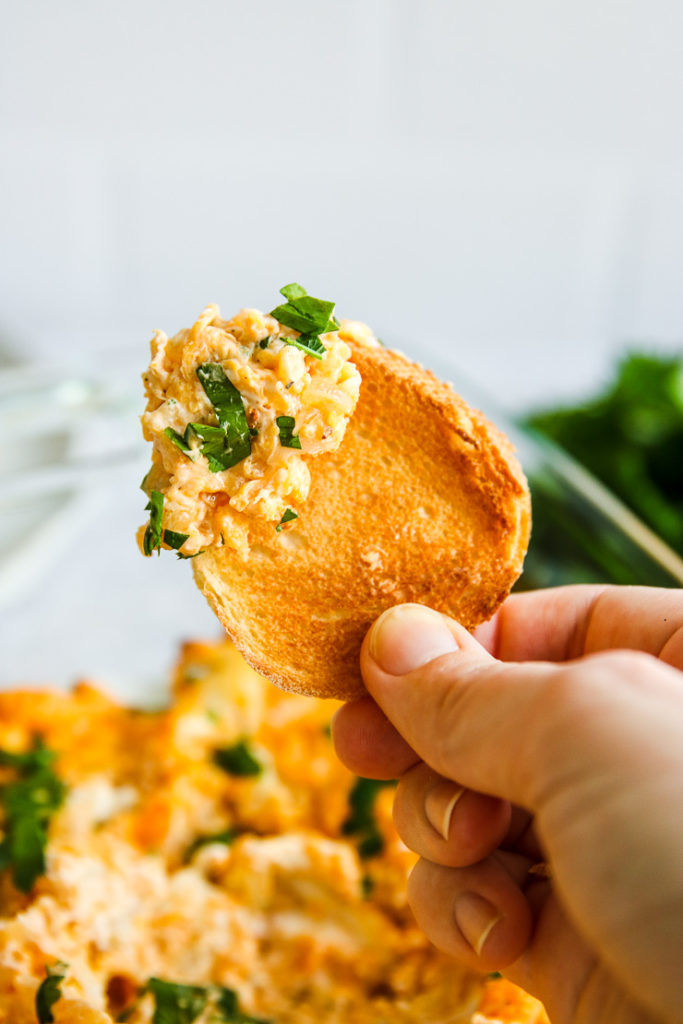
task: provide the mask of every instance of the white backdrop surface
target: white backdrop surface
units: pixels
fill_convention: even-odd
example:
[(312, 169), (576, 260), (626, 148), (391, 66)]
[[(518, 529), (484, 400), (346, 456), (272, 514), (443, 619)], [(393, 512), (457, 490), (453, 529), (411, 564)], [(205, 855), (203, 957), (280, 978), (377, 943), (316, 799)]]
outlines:
[[(247, 304), (272, 308), (280, 285), (298, 279), (311, 293), (336, 300), (339, 314), (367, 320), (384, 340), (419, 358), (426, 343), (448, 351), (458, 380), (472, 378), (500, 405), (518, 409), (584, 394), (606, 378), (615, 355), (630, 341), (667, 351), (680, 349), (683, 324), (683, 60), (683, 3), (673, 0), (343, 0), (192, 0), (0, 0), (0, 360), (61, 361), (110, 376), (130, 365), (126, 427), (137, 434), (138, 381), (153, 328), (174, 332), (213, 300), (228, 314)], [(163, 690), (163, 669), (182, 637), (216, 634), (217, 625), (181, 566), (168, 557), (144, 561), (134, 546), (135, 528), (144, 518), (138, 465), (126, 468), (103, 489), (85, 488), (86, 504), (63, 537), (38, 531), (41, 555), (0, 576), (0, 686), (53, 681), (62, 685), (91, 672), (128, 698), (153, 702)], [(7, 554), (9, 532), (26, 526), (15, 510), (13, 522), (0, 519)]]
[(603, 378), (614, 352), (633, 339), (667, 349), (679, 346), (683, 321), (683, 118), (683, 6), (675, 0), (577, 0), (573, 4), (523, 0), (346, 0), (342, 3), (262, 0), (62, 0), (4, 1), (0, 50), (0, 230), (0, 340), (5, 349), (26, 355), (139, 343), (142, 352), (154, 326), (176, 331), (211, 300), (230, 312), (244, 305), (271, 305), (280, 284), (298, 279), (313, 293), (336, 299), (341, 313), (369, 321), (384, 338), (416, 353), (425, 337), (455, 351), (468, 372), (504, 403), (518, 406), (581, 392)]

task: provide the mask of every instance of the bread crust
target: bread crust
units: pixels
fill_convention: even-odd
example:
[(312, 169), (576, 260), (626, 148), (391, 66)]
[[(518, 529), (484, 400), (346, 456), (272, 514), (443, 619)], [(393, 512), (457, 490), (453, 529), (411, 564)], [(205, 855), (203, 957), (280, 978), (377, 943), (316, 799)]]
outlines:
[(393, 350), (353, 343), (353, 358), (363, 378), (359, 400), (339, 450), (311, 461), (312, 489), (297, 521), (277, 534), (270, 524), (254, 524), (250, 537), (251, 551), (246, 560), (227, 547), (212, 547), (192, 561), (196, 580), (230, 637), (252, 666), (283, 689), (321, 697), (353, 700), (365, 692), (359, 668), (359, 650), (366, 631), (380, 612), (402, 601), (428, 605), (452, 616), (470, 630), (493, 615), (520, 574), (530, 532), (530, 501), (526, 480), (507, 438), (431, 373)]

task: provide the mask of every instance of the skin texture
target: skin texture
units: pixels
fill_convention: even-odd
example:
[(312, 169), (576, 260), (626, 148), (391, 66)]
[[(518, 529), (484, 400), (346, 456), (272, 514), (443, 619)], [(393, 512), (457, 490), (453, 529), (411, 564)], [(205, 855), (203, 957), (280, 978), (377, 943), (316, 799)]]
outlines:
[(474, 638), (453, 620), (423, 607), (403, 605), (384, 613), (364, 640), (360, 667), (370, 695), (340, 708), (332, 730), (340, 758), (359, 775), (381, 778), (400, 777), (395, 800), (395, 823), (402, 838), (421, 857), (410, 879), (409, 896), (416, 918), (431, 940), (469, 968), (500, 971), (544, 1002), (554, 1024), (634, 1024), (683, 1021), (683, 591), (581, 586), (512, 596)]

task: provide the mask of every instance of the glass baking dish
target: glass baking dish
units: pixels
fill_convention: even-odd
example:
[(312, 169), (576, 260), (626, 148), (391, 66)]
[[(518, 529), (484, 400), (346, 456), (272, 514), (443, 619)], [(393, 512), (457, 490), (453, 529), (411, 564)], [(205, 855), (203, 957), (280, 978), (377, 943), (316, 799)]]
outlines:
[[(0, 687), (69, 685), (79, 678), (93, 678), (121, 699), (146, 706), (164, 700), (167, 672), (180, 642), (191, 637), (218, 637), (220, 628), (192, 582), (189, 564), (170, 557), (142, 559), (135, 543), (135, 530), (144, 519), (146, 498), (138, 488), (149, 459), (137, 419), (142, 403), (139, 375), (147, 360), (145, 345), (80, 359), (78, 369), (68, 365), (17, 367), (0, 373), (0, 427), (6, 442), (0, 453), (0, 530), (4, 541), (0, 555)], [(683, 585), (683, 561), (593, 477), (552, 444), (520, 428), (460, 372), (456, 358), (442, 348), (404, 344), (399, 347), (449, 382), (473, 405), (481, 408), (513, 440), (531, 485), (535, 520), (521, 588), (599, 581), (676, 587)]]

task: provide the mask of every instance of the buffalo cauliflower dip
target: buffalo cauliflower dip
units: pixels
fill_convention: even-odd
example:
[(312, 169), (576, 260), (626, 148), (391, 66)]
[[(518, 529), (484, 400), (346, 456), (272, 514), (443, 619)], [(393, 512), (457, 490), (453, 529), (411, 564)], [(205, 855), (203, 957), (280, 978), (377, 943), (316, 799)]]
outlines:
[(547, 1021), (539, 1004), (503, 980), (485, 980), (465, 973), (432, 947), (413, 921), (406, 900), (406, 878), (415, 858), (398, 839), (391, 822), (392, 785), (353, 777), (336, 759), (329, 736), (330, 703), (280, 692), (255, 674), (229, 644), (188, 643), (174, 672), (172, 705), (158, 712), (124, 708), (90, 685), (80, 683), (72, 693), (20, 692), (0, 694), (0, 1021), (4, 1024), (51, 1024), (209, 1024), (216, 1021), (250, 1024), (431, 1024)]
[(338, 449), (358, 399), (361, 376), (350, 359), (349, 337), (377, 345), (368, 327), (349, 321), (338, 322), (333, 316), (334, 303), (314, 298), (296, 283), (280, 289), (286, 301), (268, 314), (245, 308), (230, 320), (222, 320), (218, 307), (209, 304), (191, 328), (181, 330), (170, 339), (158, 330), (151, 343), (152, 359), (144, 378), (147, 404), (142, 420), (144, 437), (153, 443), (152, 467), (142, 486), (149, 497), (150, 521), (139, 537), (145, 555), (163, 547), (176, 549), (182, 557), (193, 557), (212, 545), (225, 545), (245, 555), (249, 548), (249, 524), (255, 520), (270, 523), (279, 532), (300, 515), (310, 488), (311, 459)]

